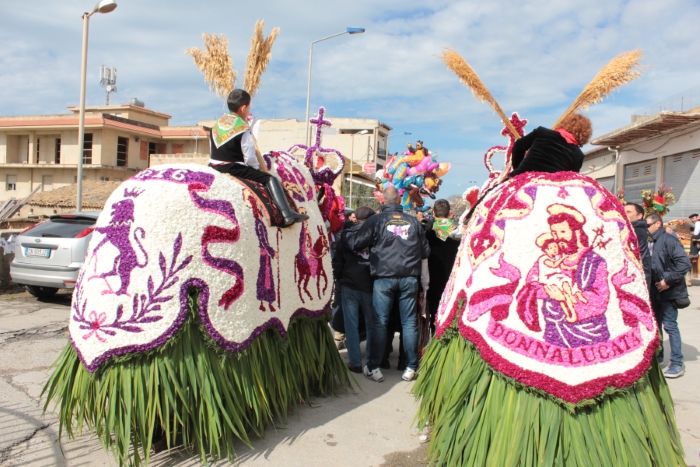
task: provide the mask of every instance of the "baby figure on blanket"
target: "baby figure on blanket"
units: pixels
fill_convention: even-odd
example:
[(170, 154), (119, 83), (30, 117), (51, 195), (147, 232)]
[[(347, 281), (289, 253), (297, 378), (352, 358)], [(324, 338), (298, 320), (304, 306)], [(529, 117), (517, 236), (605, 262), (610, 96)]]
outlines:
[(567, 257), (560, 253), (556, 239), (550, 233), (546, 233), (537, 238), (536, 242), (538, 247), (545, 253), (538, 258), (538, 275), (537, 282), (543, 285), (548, 294), (555, 286), (562, 290), (567, 300), (561, 303), (565, 318), (568, 322), (573, 323), (578, 319), (574, 307), (576, 300), (586, 303), (587, 301), (579, 288), (572, 279), (572, 277), (564, 270), (569, 268), (562, 264)]

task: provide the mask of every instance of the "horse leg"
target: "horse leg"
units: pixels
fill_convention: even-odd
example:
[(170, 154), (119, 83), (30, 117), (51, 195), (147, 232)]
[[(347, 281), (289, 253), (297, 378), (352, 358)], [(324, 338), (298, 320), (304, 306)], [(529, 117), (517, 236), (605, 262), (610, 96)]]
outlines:
[(320, 288), (321, 274), (324, 272), (321, 269), (316, 279), (317, 294), (319, 299), (321, 298)]
[(304, 282), (303, 289), (306, 293), (309, 299), (313, 301), (313, 298), (308, 289), (308, 286), (311, 276), (310, 272), (307, 271), (304, 275)]
[(260, 301), (260, 305), (259, 310), (264, 312), (267, 311), (264, 306), (264, 305), (263, 301)]
[(301, 285), (303, 278), (302, 271), (300, 270), (300, 266), (298, 261), (298, 257), (295, 258), (294, 277), (294, 281), (297, 287), (299, 296), (301, 300), (302, 303), (305, 303), (302, 293), (301, 289)]
[(326, 270), (320, 269), (319, 278), (318, 276), (317, 285), (317, 290), (319, 300), (321, 297), (320, 284), (321, 278), (323, 278), (325, 282), (324, 285), (323, 290), (324, 294), (328, 285), (328, 280), (325, 271)]

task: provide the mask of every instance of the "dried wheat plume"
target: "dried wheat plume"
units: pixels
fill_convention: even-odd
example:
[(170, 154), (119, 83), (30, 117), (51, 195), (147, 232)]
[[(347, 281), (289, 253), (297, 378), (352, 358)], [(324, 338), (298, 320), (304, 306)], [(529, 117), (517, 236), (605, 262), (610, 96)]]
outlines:
[(495, 99), (488, 90), (470, 65), (452, 48), (444, 47), (442, 56), (437, 57), (441, 60), (459, 77), (461, 82), (469, 88), (474, 96), (481, 102), (486, 101), (500, 117), (515, 139), (520, 138), (520, 136)]
[(276, 38), (280, 31), (277, 27), (273, 29), (268, 37), (264, 38), (263, 31), (264, 25), (264, 21), (256, 21), (254, 33), (251, 39), (251, 48), (247, 59), (244, 77), (244, 89), (253, 97), (260, 86), (261, 77), (265, 70), (271, 57), (271, 48)]
[(639, 61), (644, 57), (640, 49), (636, 49), (631, 51), (622, 53), (615, 57), (606, 65), (602, 69), (584, 89), (572, 104), (566, 111), (557, 121), (552, 128), (557, 128), (560, 123), (568, 116), (576, 112), (587, 108), (592, 105), (601, 101), (613, 91), (621, 86), (638, 78), (641, 74), (643, 67), (640, 66)]
[(228, 95), (235, 87), (237, 80), (236, 71), (233, 67), (233, 61), (228, 52), (228, 40), (221, 35), (203, 33), (205, 51), (195, 47), (187, 49), (184, 53), (192, 56), (196, 65), (205, 75), (204, 79), (209, 84), (209, 88), (219, 97), (225, 99)]

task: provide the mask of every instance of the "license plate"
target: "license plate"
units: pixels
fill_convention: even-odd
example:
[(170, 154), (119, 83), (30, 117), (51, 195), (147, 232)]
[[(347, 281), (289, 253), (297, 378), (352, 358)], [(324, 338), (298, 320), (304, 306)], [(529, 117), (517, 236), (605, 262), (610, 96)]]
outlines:
[(30, 248), (26, 248), (25, 253), (26, 256), (41, 257), (49, 257), (50, 255), (50, 250), (48, 249)]

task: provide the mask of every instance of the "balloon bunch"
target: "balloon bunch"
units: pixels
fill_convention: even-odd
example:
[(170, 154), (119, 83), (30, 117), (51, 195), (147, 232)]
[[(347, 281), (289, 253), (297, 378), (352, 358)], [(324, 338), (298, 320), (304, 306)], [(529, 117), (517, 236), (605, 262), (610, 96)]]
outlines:
[(437, 156), (424, 147), (422, 141), (417, 141), (415, 148), (409, 141), (406, 151), (399, 155), (398, 153), (390, 156), (383, 170), (378, 171), (376, 175), (377, 189), (373, 194), (381, 203), (385, 203), (381, 192), (389, 187), (397, 188), (401, 197), (401, 203), (405, 211), (411, 210), (422, 211), (430, 208), (423, 203), (423, 197), (427, 196), (433, 199), (442, 182), (441, 178), (449, 171), (451, 163), (437, 163)]

